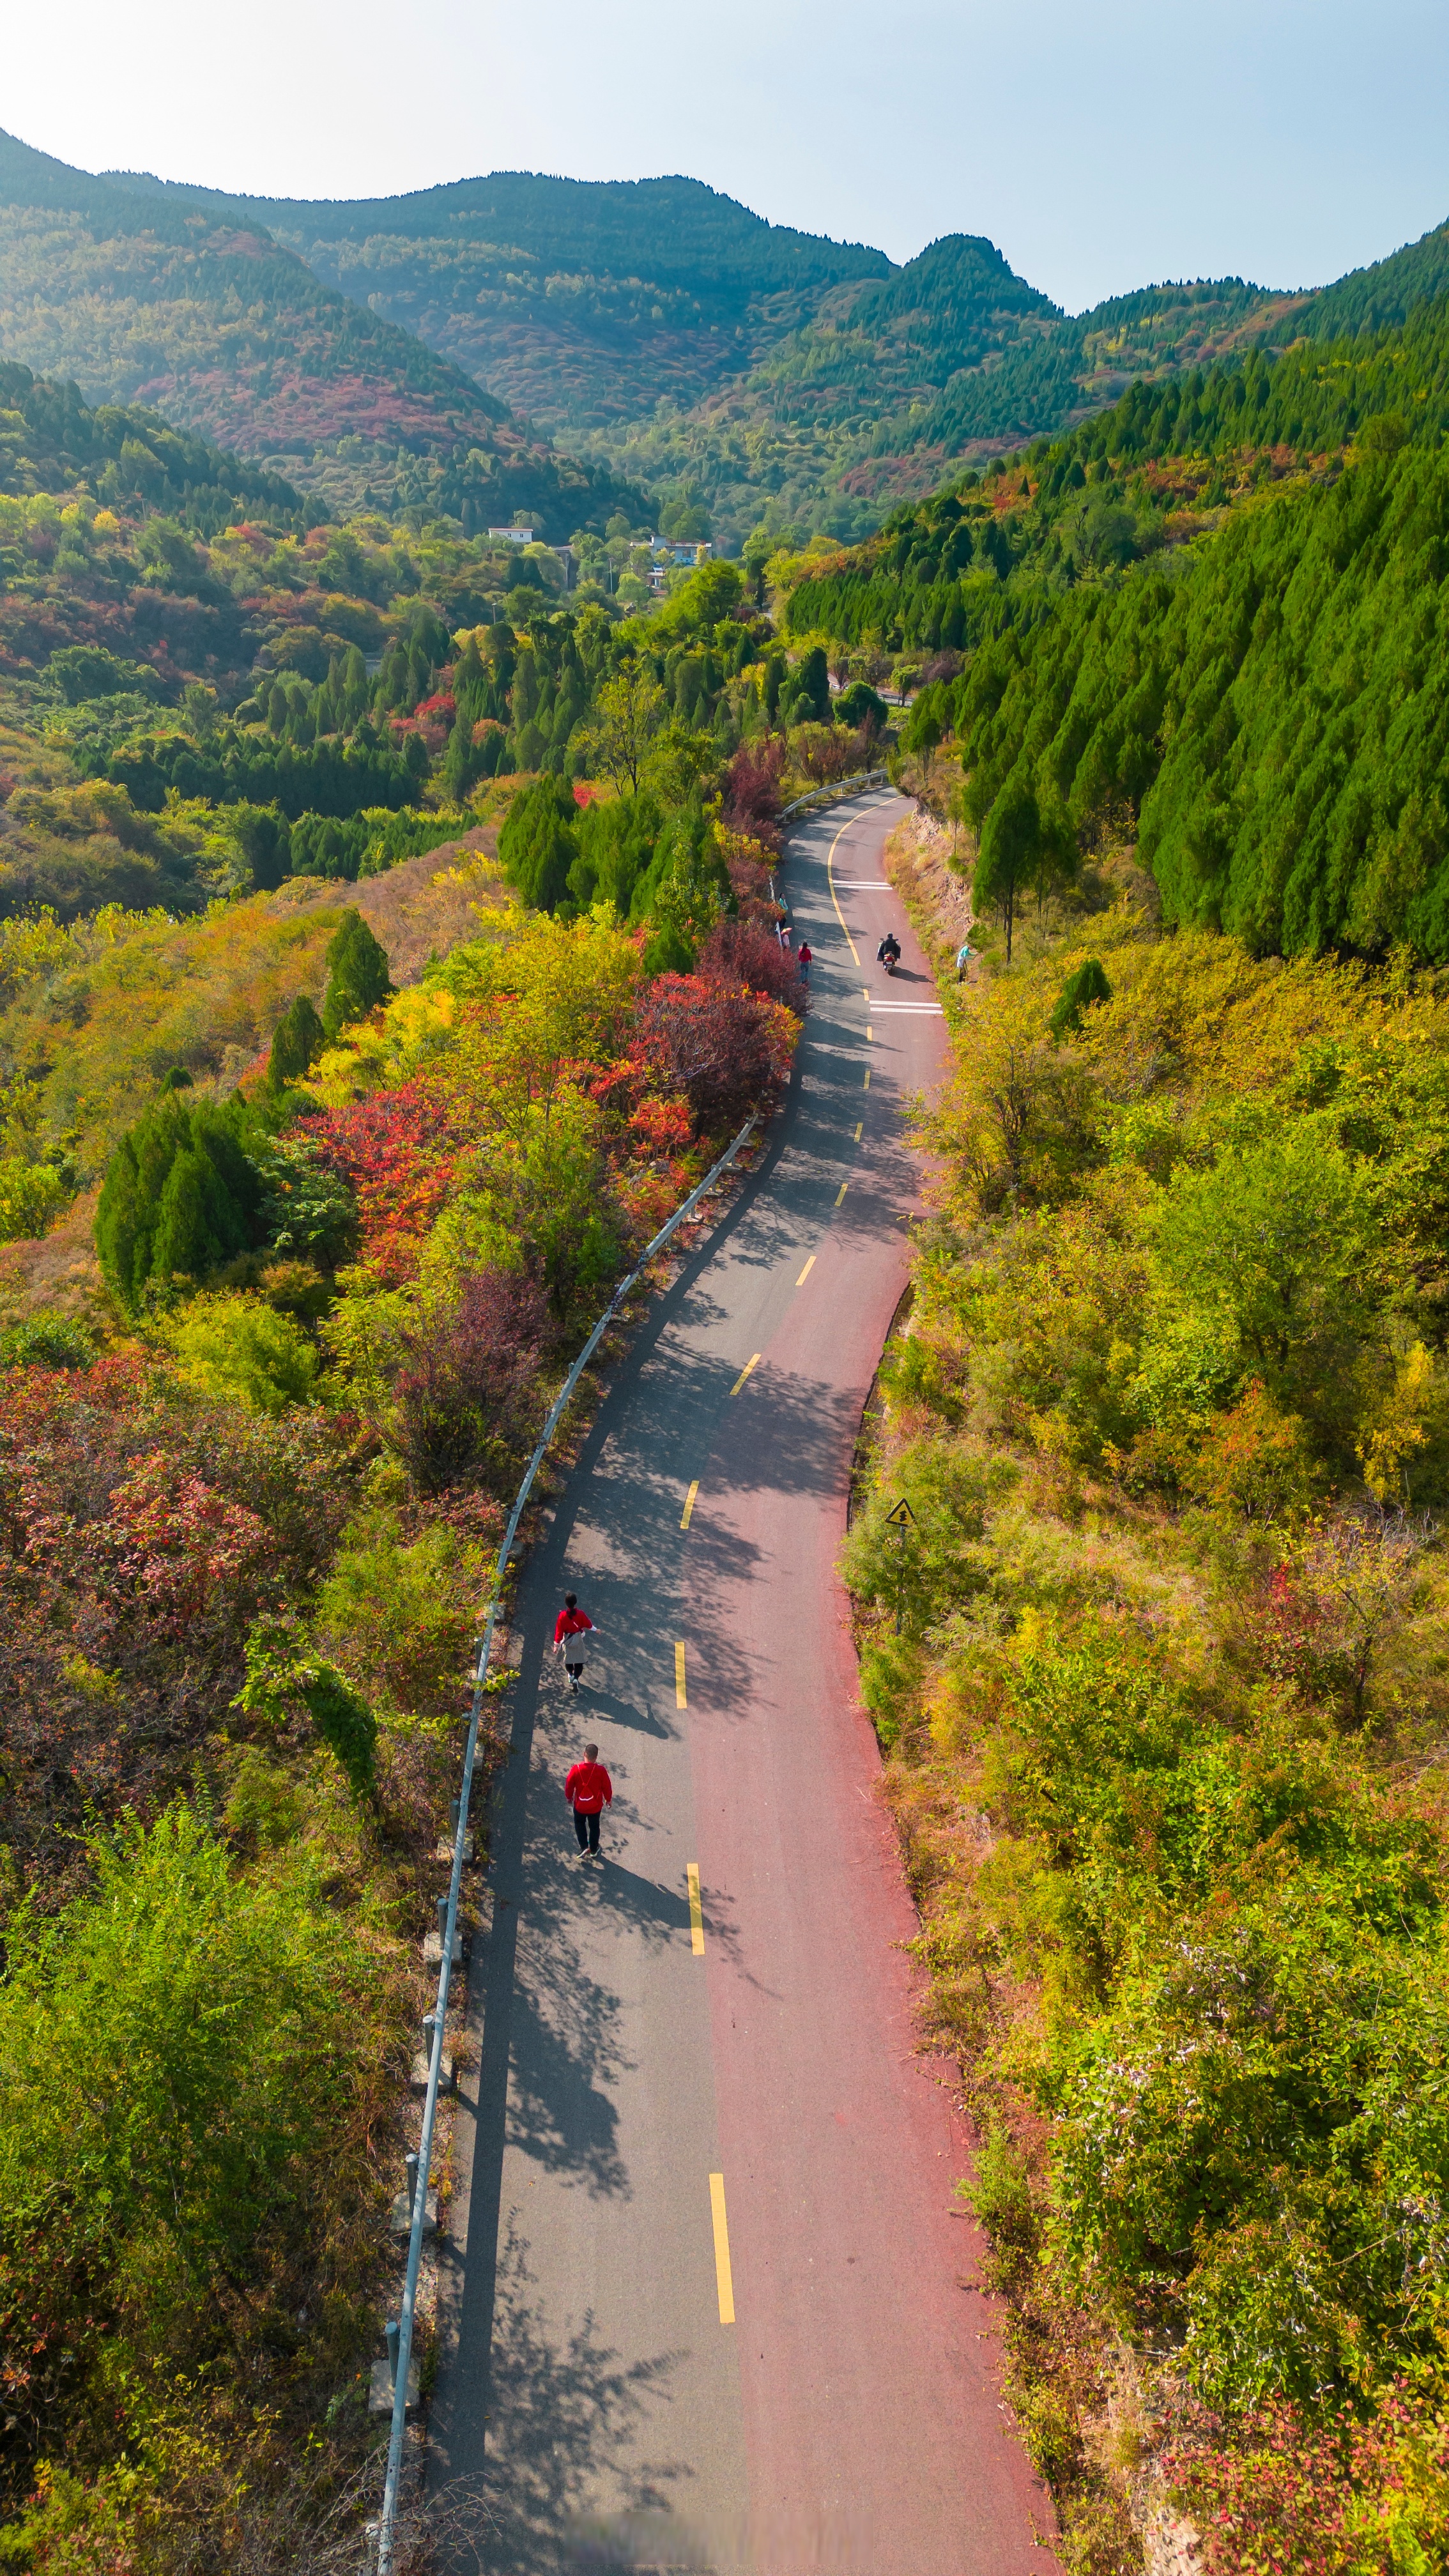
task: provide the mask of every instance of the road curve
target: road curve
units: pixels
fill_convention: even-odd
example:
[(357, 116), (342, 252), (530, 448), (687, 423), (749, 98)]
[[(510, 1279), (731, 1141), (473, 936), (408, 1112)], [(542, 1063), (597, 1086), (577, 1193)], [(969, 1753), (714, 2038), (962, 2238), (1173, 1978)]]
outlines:
[[(990, 2311), (971, 2285), (977, 2245), (952, 2189), (966, 2158), (944, 2068), (917, 2054), (906, 1943), (913, 1933), (837, 1575), (853, 1437), (905, 1275), (915, 1174), (901, 1146), (902, 1100), (941, 1069), (944, 1027), (920, 949), (883, 882), (882, 843), (906, 808), (886, 792), (815, 817), (791, 841), (784, 888), (818, 963), (791, 1096), (758, 1171), (636, 1337), (520, 1591), (512, 1753), (493, 1833), (492, 1925), (474, 1960), (469, 2009), (479, 2060), (462, 2082), (431, 2474), (463, 2498), (469, 2541), (454, 2561), (509, 2576), (649, 2568), (761, 2576), (1011, 2576), (1050, 2569), (1051, 2512), (1001, 2409)], [(562, 1778), (587, 1734), (596, 1736), (617, 1791), (600, 1862), (577, 1859)], [(565, 1698), (548, 1641), (564, 1587), (577, 1589), (603, 1635), (583, 1699)], [(887, 983), (873, 955), (888, 922), (903, 938), (903, 972)]]

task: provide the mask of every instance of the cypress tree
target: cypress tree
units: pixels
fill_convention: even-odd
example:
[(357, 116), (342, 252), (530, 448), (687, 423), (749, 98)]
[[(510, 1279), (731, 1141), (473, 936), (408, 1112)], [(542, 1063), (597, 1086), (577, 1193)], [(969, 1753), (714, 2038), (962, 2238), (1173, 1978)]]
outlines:
[(342, 1028), (362, 1020), (391, 994), (387, 955), (357, 910), (347, 910), (327, 952), (328, 979), (321, 1022), (327, 1039), (334, 1040)]
[(442, 766), (442, 782), (447, 796), (454, 802), (463, 803), (482, 772), (482, 755), (473, 742), (473, 719), (460, 702)]
[(149, 1280), (177, 1274), (197, 1279), (256, 1240), (262, 1184), (242, 1145), (243, 1107), (230, 1103), (222, 1110), (168, 1090), (120, 1141), (108, 1164), (96, 1217), (96, 1245), (102, 1267), (122, 1304), (132, 1313), (140, 1309)]
[(164, 1280), (176, 1274), (198, 1279), (218, 1263), (221, 1245), (211, 1167), (203, 1154), (189, 1148), (176, 1155), (162, 1191), (151, 1255), (151, 1275)]
[(576, 807), (572, 792), (560, 779), (546, 775), (537, 780), (512, 806), (499, 837), (499, 856), (505, 872), (527, 904), (552, 913), (568, 891), (569, 872), (577, 856)]
[(303, 1077), (317, 1058), (325, 1041), (324, 1023), (306, 995), (297, 995), (275, 1029), (268, 1062), (268, 1085), (274, 1091), (279, 1091)]

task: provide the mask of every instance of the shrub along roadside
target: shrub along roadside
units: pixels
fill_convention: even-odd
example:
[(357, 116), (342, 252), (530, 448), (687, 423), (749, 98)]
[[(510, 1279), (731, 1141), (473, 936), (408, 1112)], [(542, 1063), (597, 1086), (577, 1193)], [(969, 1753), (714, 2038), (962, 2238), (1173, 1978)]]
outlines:
[[(957, 2051), (985, 2147), (974, 2188), (1011, 2306), (1014, 2391), (1033, 2450), (1058, 2490), (1071, 2565), (1132, 2564), (1128, 2490), (1156, 2461), (1202, 2520), (1205, 2568), (1367, 2572), (1441, 2564), (1449, 2538), (1441, 2207), (1449, 2174), (1449, 1999), (1442, 1960), (1446, 1825), (1435, 1780), (1449, 1714), (1438, 1512), (1449, 1496), (1443, 1245), (1449, 1153), (1444, 1006), (1432, 982), (1255, 964), (1226, 939), (1157, 940), (1122, 914), (1093, 925), (1101, 992), (1071, 950), (978, 992), (932, 1139), (946, 1156), (939, 1211), (917, 1242), (912, 1320), (882, 1373), (888, 1404), (845, 1559), (861, 1622), (863, 1687), (886, 1746), (940, 2029)], [(883, 1515), (904, 1492), (917, 1517), (902, 1546)], [(1114, 2335), (1136, 2362), (1103, 2373)]]

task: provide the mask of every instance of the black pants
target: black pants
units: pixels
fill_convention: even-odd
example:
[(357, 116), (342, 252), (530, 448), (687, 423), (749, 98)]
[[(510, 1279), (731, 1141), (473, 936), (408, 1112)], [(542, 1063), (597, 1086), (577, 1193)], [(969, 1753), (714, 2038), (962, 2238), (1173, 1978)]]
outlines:
[(575, 1808), (574, 1813), (575, 1829), (580, 1849), (596, 1853), (599, 1848), (600, 1812), (586, 1813)]

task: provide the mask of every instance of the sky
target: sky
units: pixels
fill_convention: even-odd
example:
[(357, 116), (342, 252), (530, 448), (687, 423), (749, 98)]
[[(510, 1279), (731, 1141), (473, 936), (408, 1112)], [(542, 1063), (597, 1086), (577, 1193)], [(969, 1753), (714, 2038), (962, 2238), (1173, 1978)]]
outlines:
[(503, 168), (603, 179), (686, 173), (739, 198), (770, 220), (875, 245), (902, 262), (945, 231), (986, 233), (1019, 272), (1070, 310), (1159, 279), (1236, 274), (1266, 286), (1312, 286), (1387, 253), (1449, 217), (1449, 4), (1423, 0), (1222, 0), (1210, 11), (1175, 0), (911, 0), (694, 0), (530, 0), (432, 0), (425, 11), (373, 0), (247, 0), (243, 9), (199, 11), (194, 0), (67, 0), (62, 42), (48, 10), (14, 8), (6, 29), (0, 127), (85, 169), (134, 168), (238, 191), (289, 196), (378, 196)]

